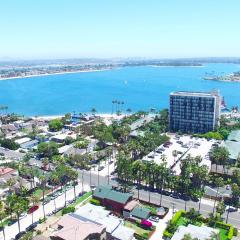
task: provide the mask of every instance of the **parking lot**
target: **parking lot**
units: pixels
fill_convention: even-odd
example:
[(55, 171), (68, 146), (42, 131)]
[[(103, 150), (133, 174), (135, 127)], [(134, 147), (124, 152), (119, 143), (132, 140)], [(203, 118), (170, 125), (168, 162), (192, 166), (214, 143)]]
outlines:
[[(174, 134), (169, 134), (170, 139), (167, 143), (160, 146), (152, 152), (143, 158), (143, 161), (153, 161), (158, 164), (162, 163), (165, 158), (168, 166), (167, 167), (172, 169), (176, 174), (180, 174), (180, 167), (181, 161), (178, 160), (186, 157), (189, 153), (192, 157), (201, 156), (202, 160), (201, 165), (207, 165), (210, 170), (211, 162), (209, 158), (208, 154), (213, 144), (216, 144), (217, 140), (209, 140), (202, 138), (196, 138), (189, 135), (178, 136)], [(174, 157), (174, 151), (176, 154)]]

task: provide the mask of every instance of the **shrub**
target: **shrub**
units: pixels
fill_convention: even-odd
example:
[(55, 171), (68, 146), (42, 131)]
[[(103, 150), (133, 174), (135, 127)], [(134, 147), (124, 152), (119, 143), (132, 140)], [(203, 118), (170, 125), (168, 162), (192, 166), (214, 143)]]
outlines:
[(182, 210), (179, 210), (173, 217), (171, 221), (172, 224), (175, 224), (183, 214), (186, 214), (186, 212)]
[(46, 218), (40, 218), (39, 221), (40, 224), (44, 222), (45, 222)]
[(234, 228), (232, 227), (230, 227), (228, 233), (227, 238), (229, 239), (227, 240), (231, 240), (233, 238), (234, 232)]
[(69, 207), (67, 207), (62, 210), (62, 215), (69, 213), (71, 213), (75, 211), (75, 207), (71, 206)]
[(99, 200), (95, 199), (91, 199), (90, 202), (91, 203), (95, 205), (100, 206), (101, 205)]
[(146, 231), (145, 233), (142, 234), (143, 237), (147, 239), (148, 239), (149, 235)]
[(134, 235), (135, 239), (140, 240), (147, 240), (148, 238), (148, 236), (144, 236), (144, 234), (142, 235), (140, 235), (136, 233), (134, 233)]
[(152, 227), (152, 223), (150, 221), (142, 219), (144, 220), (141, 221), (141, 225), (145, 228), (149, 228), (148, 229)]
[(223, 229), (228, 230), (232, 227), (231, 226), (230, 224), (227, 224), (223, 222), (216, 222), (216, 227), (222, 228)]
[(163, 237), (166, 238), (172, 238), (173, 234), (172, 234), (166, 230), (163, 232)]
[(235, 228), (233, 230), (233, 235), (236, 236), (238, 235), (238, 230), (239, 229)]

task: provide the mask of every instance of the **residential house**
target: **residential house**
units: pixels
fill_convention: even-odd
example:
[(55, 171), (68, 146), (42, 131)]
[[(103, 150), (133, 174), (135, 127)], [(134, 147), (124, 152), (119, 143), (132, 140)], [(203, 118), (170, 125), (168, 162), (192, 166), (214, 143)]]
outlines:
[(105, 207), (93, 205), (88, 203), (78, 209), (75, 213), (71, 215), (82, 220), (83, 220), (100, 224), (106, 227), (107, 237), (107, 239), (112, 240), (133, 240), (134, 238), (134, 230), (124, 226), (123, 221), (123, 220), (115, 216), (109, 211), (104, 208)]
[(100, 201), (102, 205), (106, 206), (109, 209), (115, 212), (121, 213), (122, 215), (124, 208), (124, 207), (128, 202), (132, 200), (133, 194), (128, 193), (124, 193), (116, 190), (111, 187), (113, 186), (107, 185), (103, 186), (98, 186), (94, 192), (92, 197)]
[(52, 234), (51, 239), (56, 240), (106, 240), (106, 227), (101, 224), (95, 223), (97, 222), (88, 221), (85, 219), (78, 218), (73, 216), (69, 214), (70, 215), (64, 215), (57, 223), (57, 231)]

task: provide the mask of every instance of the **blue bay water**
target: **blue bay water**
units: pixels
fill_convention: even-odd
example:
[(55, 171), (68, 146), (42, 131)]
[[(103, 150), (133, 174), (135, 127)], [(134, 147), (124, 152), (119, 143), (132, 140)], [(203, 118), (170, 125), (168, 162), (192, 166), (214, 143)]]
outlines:
[(133, 111), (142, 110), (148, 110), (151, 108), (161, 109), (169, 106), (169, 93), (176, 90), (203, 91), (210, 91), (214, 89), (219, 89), (224, 97), (228, 106), (240, 105), (240, 83), (232, 83), (202, 80), (205, 73), (214, 71), (216, 74), (229, 73), (240, 70), (240, 66), (232, 64), (207, 64), (202, 67), (152, 67), (148, 66), (140, 67), (129, 67), (97, 72), (87, 72), (26, 78), (0, 81), (0, 105), (8, 105), (9, 111), (30, 116), (41, 115), (57, 115), (72, 111), (81, 112), (90, 112), (91, 108), (95, 107), (99, 113), (110, 113), (112, 108), (112, 100), (116, 99), (124, 102), (123, 109), (131, 108)]

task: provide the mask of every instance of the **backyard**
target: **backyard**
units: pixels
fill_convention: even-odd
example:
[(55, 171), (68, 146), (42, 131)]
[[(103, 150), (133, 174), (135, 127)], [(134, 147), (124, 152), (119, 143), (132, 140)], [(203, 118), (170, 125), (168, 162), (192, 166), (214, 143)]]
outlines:
[[(210, 227), (208, 219), (203, 218), (202, 216), (195, 213), (195, 217), (193, 212), (178, 211), (173, 217), (169, 224), (164, 232), (164, 237), (167, 238), (171, 238), (174, 234), (180, 225), (181, 226), (188, 226), (188, 224), (191, 224), (199, 227), (205, 225), (209, 227)], [(228, 240), (232, 238), (233, 236), (233, 227), (230, 225), (226, 224), (222, 222), (216, 222), (214, 228), (219, 230), (219, 234), (220, 240)]]

